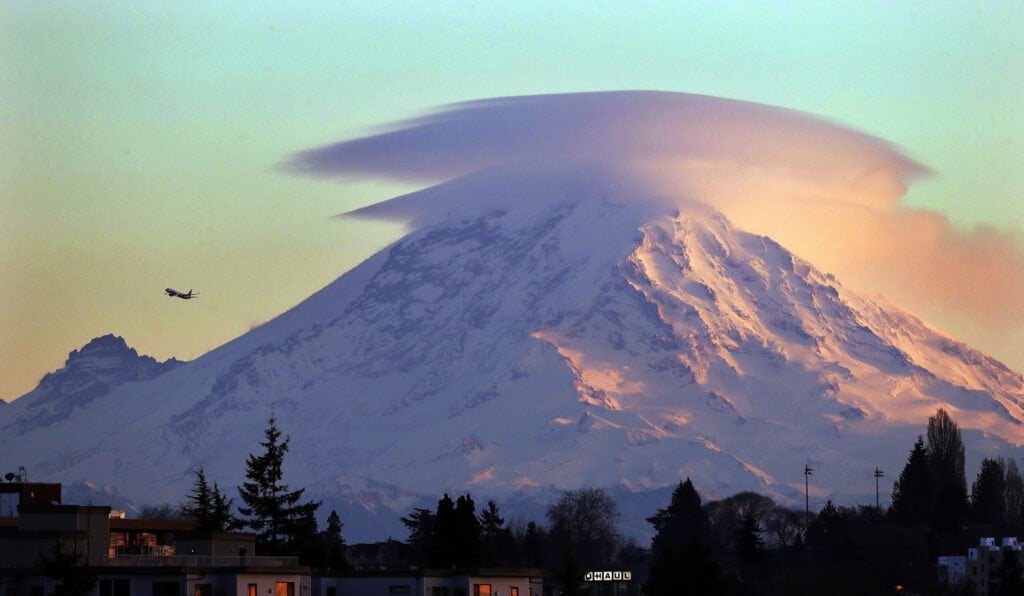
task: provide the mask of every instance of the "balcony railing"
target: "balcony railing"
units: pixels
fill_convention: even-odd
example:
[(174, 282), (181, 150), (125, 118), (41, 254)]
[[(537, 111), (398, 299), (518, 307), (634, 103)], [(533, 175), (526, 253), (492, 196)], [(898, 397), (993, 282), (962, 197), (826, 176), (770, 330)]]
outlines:
[(292, 567), (300, 565), (298, 557), (278, 556), (249, 556), (227, 555), (137, 555), (117, 554), (107, 560), (106, 564), (110, 566), (131, 567), (279, 567)]

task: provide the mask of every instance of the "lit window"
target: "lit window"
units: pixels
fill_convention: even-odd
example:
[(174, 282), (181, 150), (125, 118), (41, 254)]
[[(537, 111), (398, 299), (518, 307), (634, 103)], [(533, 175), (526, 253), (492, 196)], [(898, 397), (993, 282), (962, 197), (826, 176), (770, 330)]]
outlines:
[(474, 596), (491, 596), (491, 584), (474, 584)]

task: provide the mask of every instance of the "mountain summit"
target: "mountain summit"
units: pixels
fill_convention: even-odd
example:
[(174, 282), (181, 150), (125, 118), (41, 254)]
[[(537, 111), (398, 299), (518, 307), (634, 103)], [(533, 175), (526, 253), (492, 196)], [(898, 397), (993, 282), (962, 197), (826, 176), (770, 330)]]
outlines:
[(0, 411), (0, 450), (42, 479), (97, 481), (146, 504), (176, 500), (186, 493), (198, 465), (225, 487), (240, 481), (246, 454), (254, 450), (271, 411), (292, 440), (286, 481), (330, 502), (346, 501), (396, 519), (419, 499), (457, 490), (500, 499), (543, 499), (552, 490), (589, 486), (617, 487), (636, 493), (674, 486), (687, 475), (712, 498), (752, 489), (790, 500), (802, 496), (804, 463), (815, 466), (813, 496), (871, 495), (876, 465), (895, 476), (917, 434), (938, 406), (946, 407), (961, 425), (973, 457), (1024, 444), (1024, 380), (1019, 374), (896, 308), (861, 297), (770, 239), (736, 229), (717, 211), (698, 203), (667, 203), (603, 167), (525, 165), (488, 170), (378, 205), (354, 215), (402, 218), (417, 229), (287, 312), (206, 355), (147, 381), (118, 385), (58, 417), (27, 417), (45, 393), (38, 389)]

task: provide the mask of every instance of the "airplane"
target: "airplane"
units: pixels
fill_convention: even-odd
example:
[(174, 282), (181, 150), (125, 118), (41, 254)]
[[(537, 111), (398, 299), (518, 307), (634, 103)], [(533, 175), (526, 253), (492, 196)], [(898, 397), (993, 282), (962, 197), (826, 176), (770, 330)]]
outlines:
[(193, 293), (192, 288), (186, 293), (180, 292), (172, 288), (166, 288), (165, 293), (170, 297), (175, 297), (188, 300), (198, 296), (199, 292)]

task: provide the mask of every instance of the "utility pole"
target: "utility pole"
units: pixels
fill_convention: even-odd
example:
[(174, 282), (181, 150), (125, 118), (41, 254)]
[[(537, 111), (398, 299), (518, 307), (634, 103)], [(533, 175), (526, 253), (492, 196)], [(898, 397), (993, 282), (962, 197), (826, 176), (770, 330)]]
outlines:
[(805, 478), (805, 525), (809, 527), (809, 476), (813, 474), (813, 469), (805, 464), (804, 472)]
[(883, 477), (884, 473), (876, 467), (874, 471), (874, 475), (876, 482), (876, 509), (880, 510), (879, 493), (879, 478)]

